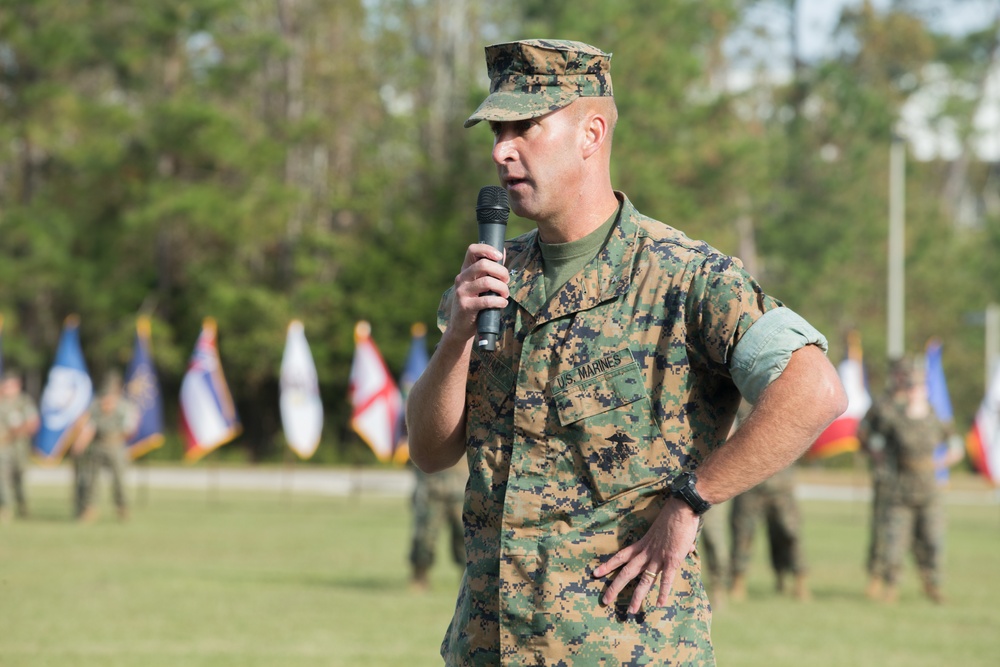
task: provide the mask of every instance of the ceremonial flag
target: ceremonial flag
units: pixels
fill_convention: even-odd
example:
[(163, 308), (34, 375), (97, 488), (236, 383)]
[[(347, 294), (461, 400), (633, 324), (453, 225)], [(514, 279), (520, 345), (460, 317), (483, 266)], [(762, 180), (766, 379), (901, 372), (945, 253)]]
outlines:
[(967, 452), (976, 469), (995, 485), (1000, 483), (1000, 364), (997, 364), (992, 371), (991, 378), (984, 398), (978, 408), (972, 428), (966, 439)]
[(198, 460), (213, 450), (235, 438), (242, 430), (222, 369), (216, 346), (216, 322), (211, 318), (206, 318), (181, 385), (180, 396), (180, 425), (186, 444), (185, 459), (192, 462)]
[(388, 461), (393, 458), (397, 425), (402, 409), (401, 395), (370, 335), (371, 329), (367, 322), (361, 321), (355, 327), (355, 351), (349, 380), (349, 398), (352, 405), (351, 425), (373, 451), (379, 460)]
[(81, 348), (78, 329), (79, 317), (72, 315), (66, 318), (54, 361), (41, 396), (40, 407), (41, 418), (39, 430), (35, 437), (35, 449), (42, 461), (48, 463), (58, 463), (75, 437), (77, 421), (88, 408), (93, 396), (92, 383)]
[(324, 415), (320, 396), (317, 370), (304, 331), (303, 323), (294, 319), (288, 326), (286, 340), (280, 371), (280, 412), (285, 437), (291, 449), (302, 459), (308, 459), (315, 453), (320, 441)]
[[(943, 367), (942, 356), (942, 343), (937, 339), (931, 339), (926, 346), (925, 363), (926, 384), (928, 395), (928, 399), (938, 419), (945, 423), (953, 422), (953, 412)], [(942, 484), (946, 483), (949, 478), (949, 471), (947, 463), (949, 448), (948, 441), (937, 444), (935, 449), (934, 456), (936, 466), (935, 473), (937, 481)]]
[(408, 446), (405, 422), (405, 407), (409, 392), (426, 367), (429, 360), (426, 343), (426, 326), (421, 323), (414, 323), (411, 328), (411, 344), (400, 379), (400, 388), (404, 409), (400, 411), (400, 415), (397, 423), (395, 460), (402, 462), (408, 459)]
[(871, 406), (871, 398), (866, 385), (862, 359), (860, 337), (855, 331), (848, 334), (848, 352), (846, 358), (838, 365), (838, 374), (848, 397), (848, 407), (842, 415), (834, 420), (820, 435), (807, 452), (806, 456), (811, 459), (824, 458), (846, 452), (857, 451), (860, 447), (857, 435), (858, 424)]
[(142, 316), (137, 322), (132, 358), (126, 369), (124, 395), (137, 409), (139, 413), (138, 426), (127, 442), (127, 450), (131, 459), (136, 459), (162, 445), (164, 440), (162, 401), (160, 387), (151, 352), (151, 324), (148, 317)]

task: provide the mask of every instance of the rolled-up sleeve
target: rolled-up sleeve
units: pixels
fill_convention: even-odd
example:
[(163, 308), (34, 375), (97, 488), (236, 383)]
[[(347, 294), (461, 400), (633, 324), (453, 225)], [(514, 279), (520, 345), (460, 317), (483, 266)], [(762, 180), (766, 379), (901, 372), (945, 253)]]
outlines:
[(783, 372), (793, 352), (807, 345), (812, 344), (819, 346), (824, 352), (828, 352), (828, 340), (803, 318), (786, 306), (767, 311), (747, 330), (735, 347), (729, 366), (733, 381), (745, 399), (751, 403), (755, 403), (764, 389)]

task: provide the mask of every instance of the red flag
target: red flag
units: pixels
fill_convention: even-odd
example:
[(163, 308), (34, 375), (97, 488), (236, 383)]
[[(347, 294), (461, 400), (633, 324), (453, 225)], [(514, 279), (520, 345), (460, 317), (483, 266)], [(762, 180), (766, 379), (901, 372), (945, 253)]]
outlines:
[(973, 425), (966, 439), (966, 445), (969, 456), (977, 470), (993, 484), (1000, 484), (1000, 363), (994, 369), (986, 394), (977, 411)]
[(370, 335), (371, 328), (368, 322), (362, 321), (355, 326), (355, 353), (352, 364), (349, 387), (349, 396), (352, 406), (351, 426), (369, 446), (380, 461), (392, 460), (396, 441), (396, 431), (402, 408), (401, 395)]
[(842, 415), (833, 421), (817, 439), (806, 453), (806, 457), (811, 459), (824, 458), (846, 452), (857, 451), (860, 447), (857, 435), (858, 425), (871, 405), (871, 398), (866, 385), (862, 361), (862, 353), (859, 334), (852, 332), (848, 335), (848, 356), (838, 365), (838, 374), (848, 396), (848, 408)]

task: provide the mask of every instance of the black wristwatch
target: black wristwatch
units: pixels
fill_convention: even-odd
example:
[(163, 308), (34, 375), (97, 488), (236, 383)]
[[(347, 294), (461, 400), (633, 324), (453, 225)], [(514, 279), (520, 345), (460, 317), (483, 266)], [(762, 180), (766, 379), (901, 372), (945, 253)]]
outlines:
[(710, 509), (712, 505), (701, 497), (696, 488), (697, 478), (693, 472), (684, 472), (677, 476), (670, 484), (668, 488), (672, 497), (676, 497), (685, 501), (692, 509), (696, 515), (702, 515)]

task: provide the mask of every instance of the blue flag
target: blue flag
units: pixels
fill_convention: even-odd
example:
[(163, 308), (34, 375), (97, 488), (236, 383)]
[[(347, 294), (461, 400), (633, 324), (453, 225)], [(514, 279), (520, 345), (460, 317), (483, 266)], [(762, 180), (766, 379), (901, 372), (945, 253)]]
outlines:
[(427, 366), (429, 359), (426, 343), (426, 326), (421, 323), (415, 323), (411, 328), (411, 345), (400, 378), (400, 389), (404, 407), (400, 414), (396, 430), (396, 452), (394, 456), (397, 460), (405, 460), (408, 456), (408, 449), (405, 419), (405, 404), (410, 390)]
[(125, 395), (140, 413), (137, 429), (128, 440), (127, 449), (131, 458), (135, 459), (162, 445), (164, 440), (162, 400), (156, 371), (153, 362), (150, 343), (151, 327), (149, 317), (140, 317), (138, 321), (132, 358), (125, 372)]
[[(937, 339), (932, 339), (927, 345), (925, 358), (928, 399), (938, 419), (945, 423), (953, 421), (953, 410), (949, 395), (944, 372), (942, 358), (942, 343)], [(947, 457), (949, 443), (945, 442), (937, 445), (934, 456), (936, 465), (936, 478), (939, 483), (946, 483), (949, 478), (949, 472), (945, 461)]]
[(418, 322), (411, 327), (411, 345), (400, 378), (400, 387), (404, 401), (413, 385), (423, 372), (427, 365), (429, 360), (426, 344), (426, 326)]
[(81, 349), (78, 328), (80, 320), (74, 315), (66, 318), (54, 361), (40, 400), (41, 424), (35, 439), (36, 452), (43, 462), (56, 463), (61, 459), (76, 433), (76, 423), (88, 408), (93, 396), (93, 387)]

